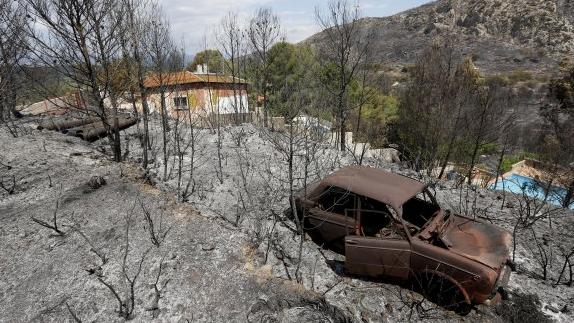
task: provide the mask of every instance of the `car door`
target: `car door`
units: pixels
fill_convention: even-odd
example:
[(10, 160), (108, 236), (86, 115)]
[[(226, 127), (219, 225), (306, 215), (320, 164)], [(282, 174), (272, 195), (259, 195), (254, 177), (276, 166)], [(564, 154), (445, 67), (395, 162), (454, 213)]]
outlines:
[(353, 193), (341, 188), (335, 187), (328, 187), (317, 200), (317, 206), (310, 209), (307, 218), (308, 223), (306, 226), (312, 234), (313, 238), (318, 237), (321, 243), (324, 243), (337, 252), (344, 252), (344, 237), (350, 232), (355, 231), (355, 221), (356, 197)]
[(347, 272), (351, 274), (379, 278), (385, 277), (399, 279), (408, 279), (410, 271), (410, 263), (411, 249), (409, 241), (405, 239), (383, 239), (379, 237), (366, 237), (354, 235), (350, 235), (345, 238), (345, 268)]
[(343, 251), (344, 249), (343, 240), (346, 235), (354, 230), (354, 218), (323, 210), (319, 208), (312, 208), (307, 216), (309, 223), (310, 229), (318, 235), (322, 241), (338, 250)]

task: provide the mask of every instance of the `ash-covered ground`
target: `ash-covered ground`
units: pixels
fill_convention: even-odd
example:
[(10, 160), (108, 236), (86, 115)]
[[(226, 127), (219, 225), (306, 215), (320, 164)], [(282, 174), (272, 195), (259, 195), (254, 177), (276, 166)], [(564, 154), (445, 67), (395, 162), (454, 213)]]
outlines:
[[(12, 194), (2, 190), (0, 201), (0, 321), (73, 321), (75, 316), (83, 321), (120, 321), (118, 300), (104, 282), (116, 290), (120, 299), (130, 307), (130, 289), (125, 277), (132, 279), (141, 270), (135, 281), (132, 319), (136, 321), (215, 322), (322, 322), (465, 321), (550, 320), (569, 321), (574, 320), (574, 287), (564, 285), (568, 269), (560, 284), (555, 284), (564, 264), (559, 248), (572, 248), (572, 214), (561, 212), (536, 224), (534, 234), (550, 252), (547, 280), (541, 279), (536, 246), (531, 245), (533, 232), (522, 230), (517, 241), (517, 271), (512, 274), (509, 287), (510, 299), (495, 307), (478, 306), (464, 318), (424, 300), (421, 295), (400, 286), (345, 276), (342, 266), (342, 257), (294, 233), (294, 225), (282, 216), (287, 207), (290, 187), (287, 134), (274, 132), (250, 124), (224, 127), (220, 132), (172, 124), (166, 136), (167, 164), (164, 160), (161, 124), (155, 120), (151, 125), (152, 134), (150, 171), (144, 172), (139, 165), (142, 155), (137, 126), (122, 133), (126, 162), (111, 162), (107, 140), (90, 143), (54, 132), (32, 130), (32, 125), (22, 125), (27, 132), (17, 139), (1, 132), (0, 170), (4, 182), (13, 176), (17, 186)], [(453, 183), (443, 182), (435, 184), (437, 197), (444, 207), (478, 216), (511, 230), (515, 219), (516, 202), (509, 195), (502, 201), (498, 192), (454, 188)], [(299, 137), (294, 142), (293, 177), (294, 189), (358, 160), (351, 153), (342, 154), (327, 144)], [(362, 163), (417, 177), (416, 173), (395, 164), (366, 159)], [(56, 209), (58, 227), (63, 235), (38, 224), (32, 218), (51, 223)], [(161, 240), (153, 244), (146, 214), (154, 221), (155, 235)], [(93, 176), (105, 178), (106, 185), (89, 185)]]

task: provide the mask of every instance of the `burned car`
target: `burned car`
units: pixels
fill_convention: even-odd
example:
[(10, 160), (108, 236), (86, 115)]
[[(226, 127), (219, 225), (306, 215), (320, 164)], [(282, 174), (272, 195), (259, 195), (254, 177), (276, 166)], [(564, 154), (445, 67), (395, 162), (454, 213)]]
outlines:
[(462, 304), (469, 308), (473, 304), (491, 304), (500, 299), (501, 289), (508, 282), (510, 271), (508, 263), (511, 235), (499, 227), (441, 209), (426, 185), (411, 178), (369, 167), (351, 166), (340, 170), (298, 192), (295, 200), (296, 214), (305, 229), (315, 241), (345, 255), (345, 269), (348, 274), (403, 281), (418, 282), (424, 289), (446, 305)]

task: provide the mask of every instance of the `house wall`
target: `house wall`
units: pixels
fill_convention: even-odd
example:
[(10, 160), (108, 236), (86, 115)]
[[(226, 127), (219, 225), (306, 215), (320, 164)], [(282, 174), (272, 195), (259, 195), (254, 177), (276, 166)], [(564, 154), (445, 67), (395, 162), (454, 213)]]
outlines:
[[(208, 87), (203, 84), (197, 85), (191, 84), (169, 89), (166, 93), (166, 103), (168, 113), (172, 116), (176, 116), (177, 109), (174, 103), (174, 98), (181, 97), (187, 98), (188, 106), (189, 110), (194, 114), (200, 116), (205, 116), (219, 112), (221, 114), (246, 113), (249, 111), (247, 90), (244, 85), (235, 91), (236, 97), (234, 99), (234, 92), (231, 84), (214, 84)], [(150, 107), (150, 111), (159, 113), (161, 106), (161, 93), (157, 90), (152, 90), (148, 95), (148, 102)]]

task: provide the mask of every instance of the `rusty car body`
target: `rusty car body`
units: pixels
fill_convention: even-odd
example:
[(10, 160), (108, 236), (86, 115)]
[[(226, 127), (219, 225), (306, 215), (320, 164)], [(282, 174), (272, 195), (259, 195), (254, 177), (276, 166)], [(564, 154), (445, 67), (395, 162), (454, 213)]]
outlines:
[(313, 239), (345, 255), (345, 270), (349, 273), (355, 275), (411, 281), (438, 281), (449, 288), (439, 292), (434, 286), (433, 294), (447, 294), (451, 302), (455, 301), (468, 305), (485, 303), (489, 304), (499, 300), (501, 288), (508, 282), (510, 271), (508, 263), (511, 234), (497, 226), (441, 209), (426, 185), (411, 178), (369, 167), (351, 166), (337, 171), (299, 191), (295, 199), (296, 215)]

